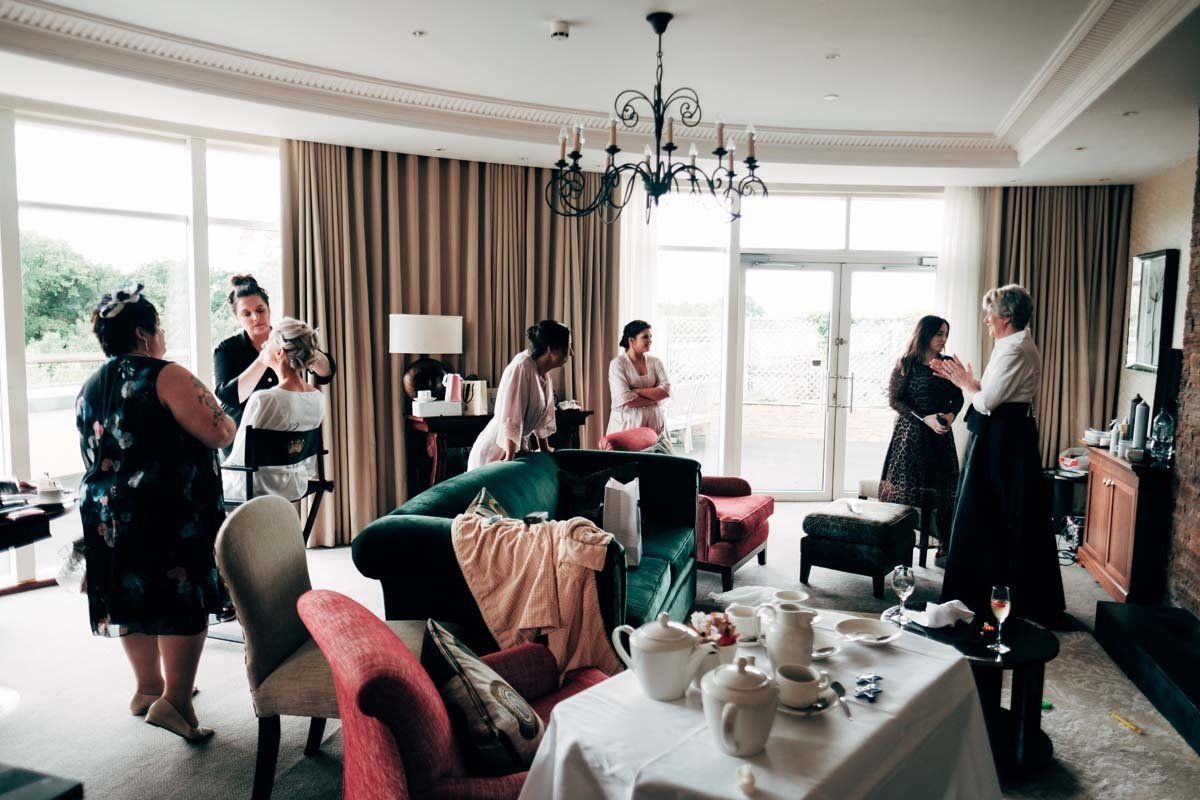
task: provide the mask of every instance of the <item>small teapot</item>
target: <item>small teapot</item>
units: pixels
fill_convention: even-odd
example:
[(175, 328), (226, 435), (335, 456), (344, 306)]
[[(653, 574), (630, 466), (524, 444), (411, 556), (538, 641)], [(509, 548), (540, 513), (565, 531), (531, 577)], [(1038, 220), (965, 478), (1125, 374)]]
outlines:
[(747, 657), (739, 657), (734, 664), (724, 665), (704, 675), (701, 684), (703, 710), (707, 724), (720, 748), (729, 754), (738, 757), (754, 756), (765, 748), (776, 714), (779, 695), (778, 687), (763, 671), (749, 664)]
[[(617, 654), (632, 670), (643, 692), (653, 700), (672, 701), (683, 697), (688, 686), (700, 668), (705, 656), (716, 651), (714, 643), (699, 644), (697, 635), (683, 625), (670, 621), (668, 613), (664, 612), (655, 620), (646, 623), (636, 630), (628, 625), (617, 626), (612, 633), (612, 640)], [(630, 646), (627, 650), (619, 638), (622, 632), (629, 635)]]
[(817, 616), (816, 612), (802, 607), (794, 603), (779, 603), (778, 605), (762, 606), (757, 611), (761, 629), (766, 637), (766, 646), (771, 663), (775, 667), (785, 664), (798, 664), (807, 666), (811, 664), (814, 636), (812, 623)]

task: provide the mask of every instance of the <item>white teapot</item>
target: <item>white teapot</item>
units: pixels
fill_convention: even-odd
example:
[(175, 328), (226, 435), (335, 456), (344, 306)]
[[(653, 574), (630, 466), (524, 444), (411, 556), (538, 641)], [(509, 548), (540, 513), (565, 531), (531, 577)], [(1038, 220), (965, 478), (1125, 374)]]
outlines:
[[(646, 623), (636, 630), (628, 625), (617, 626), (612, 633), (612, 640), (617, 654), (632, 670), (644, 693), (653, 700), (672, 701), (682, 697), (700, 667), (705, 656), (716, 651), (713, 643), (699, 644), (697, 635), (679, 623), (671, 622), (668, 614), (664, 612), (655, 620)], [(629, 634), (630, 648), (626, 649), (619, 639), (622, 632)]]
[(725, 665), (705, 674), (701, 682), (702, 700), (706, 721), (720, 748), (729, 754), (738, 757), (748, 757), (761, 752), (765, 747), (776, 715), (779, 693), (777, 686), (763, 671), (748, 664), (747, 658), (739, 657), (735, 664)]

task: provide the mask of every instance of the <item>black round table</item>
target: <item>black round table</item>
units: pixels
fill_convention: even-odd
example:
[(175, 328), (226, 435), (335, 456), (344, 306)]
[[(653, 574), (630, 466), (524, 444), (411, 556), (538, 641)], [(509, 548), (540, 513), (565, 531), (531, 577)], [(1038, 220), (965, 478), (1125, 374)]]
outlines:
[[(1003, 640), (1012, 650), (1002, 655), (986, 649), (996, 638), (995, 632), (982, 631), (983, 619), (978, 614), (970, 625), (961, 622), (950, 628), (928, 629), (914, 623), (905, 626), (909, 631), (953, 646), (967, 658), (975, 678), (994, 759), (1001, 779), (1007, 781), (1022, 777), (1048, 764), (1052, 758), (1053, 747), (1048, 736), (1040, 729), (1041, 707), (1045, 664), (1059, 655), (1059, 642), (1054, 633), (1034, 622), (1021, 618), (1010, 618), (1003, 627)], [(1000, 706), (1002, 678), (1005, 670), (1012, 670), (1012, 686), (1010, 708)]]

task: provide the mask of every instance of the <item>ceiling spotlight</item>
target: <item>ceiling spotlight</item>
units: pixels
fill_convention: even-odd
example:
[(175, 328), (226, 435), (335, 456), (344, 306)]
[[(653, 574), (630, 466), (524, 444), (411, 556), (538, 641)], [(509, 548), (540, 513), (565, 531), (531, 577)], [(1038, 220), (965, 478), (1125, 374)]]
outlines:
[(411, 36), (415, 38), (421, 38), (425, 36), (427, 32), (425, 30), (418, 29), (411, 31)]
[(567, 21), (557, 20), (551, 23), (551, 38), (554, 40), (565, 40), (569, 38), (570, 32), (570, 26)]
[(828, 61), (832, 61), (836, 60), (840, 58), (840, 53), (832, 52), (825, 54), (824, 58)]
[(1087, 147), (1085, 146), (1078, 146), (1074, 148), (1074, 150), (1079, 151), (1083, 151), (1087, 149)]
[(826, 101), (836, 101), (840, 100), (840, 95), (835, 93), (825, 94), (823, 98)]
[(1018, 181), (1018, 179), (1009, 179), (1008, 183), (1017, 183)]
[(1123, 117), (1130, 117), (1137, 116), (1140, 112), (1136, 110), (1130, 110), (1121, 113)]
[(435, 150), (437, 152), (443, 152), (445, 151), (445, 147), (436, 147)]
[(1104, 178), (1099, 178), (1098, 181), (1101, 182), (1108, 182), (1112, 179), (1106, 177)]

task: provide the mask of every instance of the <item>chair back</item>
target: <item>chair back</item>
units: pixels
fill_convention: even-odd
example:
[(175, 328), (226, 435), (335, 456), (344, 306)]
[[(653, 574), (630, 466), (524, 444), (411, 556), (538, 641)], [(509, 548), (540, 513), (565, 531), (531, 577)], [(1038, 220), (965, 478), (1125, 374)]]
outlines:
[(218, 533), (215, 545), (216, 562), (230, 593), (244, 634), (249, 682), (254, 690), (288, 657), (310, 638), (296, 611), (296, 602), (311, 586), (298, 517), (290, 502), (278, 496), (261, 496), (248, 501), (230, 513)]
[(444, 702), (418, 659), (380, 619), (353, 600), (335, 591), (316, 590), (305, 593), (298, 603), (299, 614), (331, 666), (339, 706), (343, 737), (343, 800), (389, 800), (423, 795), (446, 776), (461, 773), (458, 751)]
[(246, 426), (244, 465), (249, 468), (276, 466), (288, 466), (301, 463), (310, 457), (322, 455), (324, 451), (321, 426), (305, 431), (287, 431), (266, 429)]
[(639, 427), (606, 435), (600, 441), (601, 449), (619, 451), (643, 451), (653, 447), (657, 442), (660, 436), (650, 427)]

